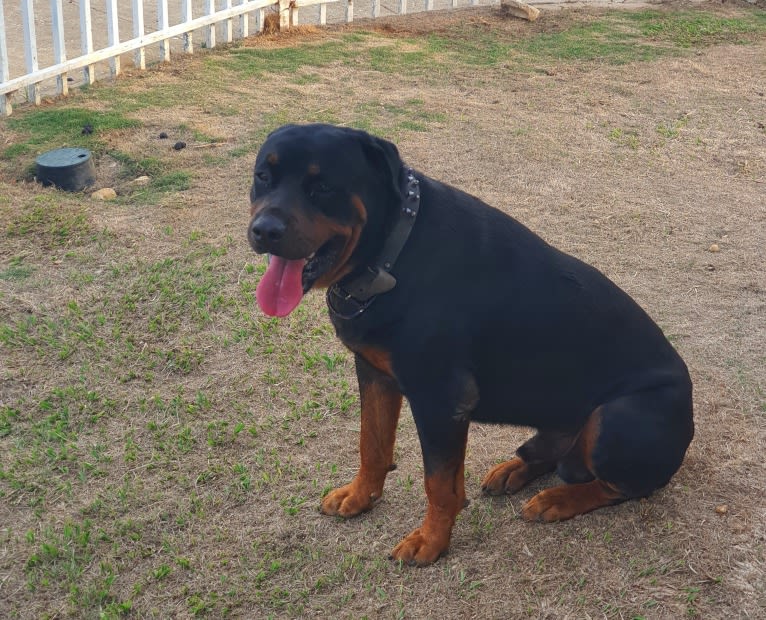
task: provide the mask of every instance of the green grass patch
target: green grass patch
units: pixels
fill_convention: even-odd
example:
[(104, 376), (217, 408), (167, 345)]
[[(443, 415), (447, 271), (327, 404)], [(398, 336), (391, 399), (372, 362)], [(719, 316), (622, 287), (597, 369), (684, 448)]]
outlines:
[(624, 13), (625, 21), (637, 24), (642, 35), (652, 39), (671, 43), (679, 48), (688, 48), (726, 42), (736, 43), (744, 42), (747, 35), (766, 32), (766, 12), (755, 10), (743, 17), (722, 17), (703, 11), (688, 11), (677, 13), (669, 13), (652, 10), (629, 12)]
[[(7, 119), (8, 128), (27, 134), (23, 144), (41, 147), (64, 144), (92, 148), (100, 143), (101, 136), (105, 132), (141, 126), (139, 121), (128, 118), (118, 112), (110, 111), (103, 112), (79, 108), (56, 108), (54, 109), (36, 109)], [(82, 133), (86, 126), (92, 129), (92, 133)], [(10, 148), (18, 151), (21, 147), (17, 144)], [(2, 155), (8, 158), (8, 148)]]
[(519, 42), (515, 47), (520, 51), (535, 59), (562, 61), (597, 61), (618, 65), (636, 61), (650, 61), (668, 54), (668, 50), (658, 46), (640, 42), (637, 32), (626, 31), (612, 20), (608, 19), (597, 23), (574, 26), (560, 33), (543, 33)]
[(29, 236), (34, 237), (43, 247), (53, 247), (69, 245), (78, 245), (92, 239), (97, 232), (91, 225), (84, 209), (78, 206), (62, 204), (56, 198), (55, 194), (45, 194), (34, 196), (32, 200), (19, 208), (17, 214), (5, 223), (5, 232), (10, 237), (18, 237)]
[(234, 73), (242, 77), (255, 77), (267, 73), (284, 73), (288, 74), (299, 73), (303, 68), (323, 67), (342, 60), (350, 48), (347, 44), (341, 41), (331, 41), (323, 43), (305, 43), (290, 47), (283, 47), (272, 49), (238, 47), (230, 50), (228, 54), (205, 57), (205, 66), (208, 71)]
[(32, 266), (23, 264), (23, 259), (20, 257), (13, 257), (10, 261), (7, 267), (0, 269), (0, 280), (13, 281), (23, 281), (30, 277), (34, 270)]

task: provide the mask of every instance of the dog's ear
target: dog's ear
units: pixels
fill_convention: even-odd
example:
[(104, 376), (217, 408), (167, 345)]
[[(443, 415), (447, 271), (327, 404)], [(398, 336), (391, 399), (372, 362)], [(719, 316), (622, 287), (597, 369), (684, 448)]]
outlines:
[(366, 134), (363, 140), (363, 148), (367, 158), (374, 167), (376, 171), (386, 179), (386, 187), (391, 189), (395, 195), (399, 196), (399, 175), (402, 165), (402, 161), (397, 148), (394, 144), (386, 140)]
[(294, 124), (285, 124), (273, 130), (268, 134), (267, 135), (267, 139), (272, 137), (281, 132), (284, 130), (291, 129), (298, 127), (298, 125)]

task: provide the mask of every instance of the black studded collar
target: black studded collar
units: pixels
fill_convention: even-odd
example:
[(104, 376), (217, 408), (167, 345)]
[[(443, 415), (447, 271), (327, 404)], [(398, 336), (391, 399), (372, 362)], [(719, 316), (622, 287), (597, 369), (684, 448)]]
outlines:
[(400, 173), (400, 185), (402, 197), (398, 218), (389, 234), (379, 255), (360, 274), (346, 277), (328, 288), (326, 297), (330, 312), (335, 316), (342, 319), (352, 319), (362, 314), (373, 302), (378, 295), (389, 291), (395, 287), (397, 281), (390, 272), (406, 242), (415, 223), (420, 203), (420, 191), (419, 182), (411, 168), (403, 167)]

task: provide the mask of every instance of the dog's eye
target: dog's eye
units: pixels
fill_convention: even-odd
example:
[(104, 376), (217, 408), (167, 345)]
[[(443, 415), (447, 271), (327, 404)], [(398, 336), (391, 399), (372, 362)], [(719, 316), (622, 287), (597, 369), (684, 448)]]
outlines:
[(255, 177), (257, 181), (264, 184), (268, 184), (270, 180), (270, 177), (268, 173), (263, 171), (259, 171), (255, 173)]
[(311, 184), (309, 191), (309, 195), (311, 199), (319, 199), (327, 197), (333, 193), (333, 188), (323, 182), (319, 181)]

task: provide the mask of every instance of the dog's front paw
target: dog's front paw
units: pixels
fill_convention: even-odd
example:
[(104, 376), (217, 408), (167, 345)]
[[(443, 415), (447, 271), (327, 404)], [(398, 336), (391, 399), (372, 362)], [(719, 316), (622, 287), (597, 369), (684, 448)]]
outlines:
[(428, 536), (423, 532), (423, 528), (418, 528), (413, 531), (400, 542), (391, 552), (391, 559), (398, 561), (402, 561), (410, 565), (425, 566), (434, 562), (449, 549), (449, 538), (445, 539), (441, 537)]
[(348, 484), (332, 491), (322, 500), (320, 509), (323, 514), (330, 515), (337, 515), (345, 518), (349, 518), (370, 510), (373, 506), (376, 500), (380, 497), (379, 493), (372, 492), (366, 485), (360, 484), (356, 479)]

